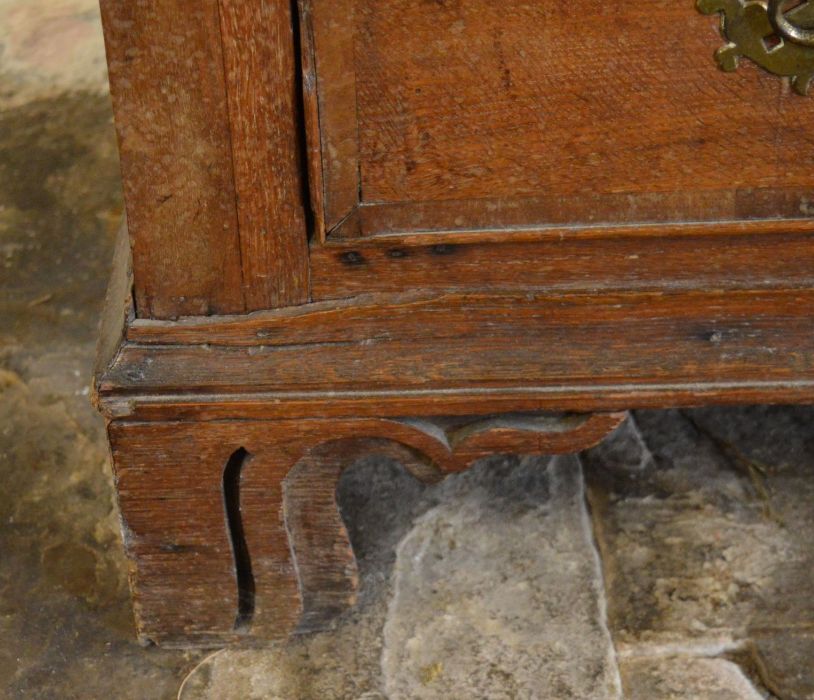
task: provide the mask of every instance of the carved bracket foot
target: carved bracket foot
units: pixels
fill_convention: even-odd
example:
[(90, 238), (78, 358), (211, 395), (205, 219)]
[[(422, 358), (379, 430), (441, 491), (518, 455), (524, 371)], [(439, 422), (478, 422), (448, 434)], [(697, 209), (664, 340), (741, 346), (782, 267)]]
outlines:
[(139, 631), (144, 638), (170, 645), (207, 645), (239, 640), (279, 638), (294, 632), (322, 629), (356, 602), (358, 574), (355, 556), (337, 506), (336, 486), (343, 471), (364, 455), (381, 455), (397, 460), (416, 478), (429, 483), (467, 468), (473, 461), (494, 453), (553, 454), (579, 451), (595, 444), (624, 421), (625, 413), (549, 415), (509, 415), (491, 418), (455, 417), (432, 419), (356, 419), (166, 423), (110, 423), (110, 433)]

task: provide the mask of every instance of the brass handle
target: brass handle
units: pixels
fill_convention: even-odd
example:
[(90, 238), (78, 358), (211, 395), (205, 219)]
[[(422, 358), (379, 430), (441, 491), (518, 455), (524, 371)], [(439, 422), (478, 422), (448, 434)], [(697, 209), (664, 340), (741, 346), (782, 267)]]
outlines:
[(788, 9), (793, 0), (697, 0), (697, 8), (704, 14), (721, 13), (721, 33), (726, 42), (715, 54), (716, 61), (721, 69), (728, 72), (737, 70), (740, 59), (746, 58), (770, 73), (789, 78), (792, 88), (800, 95), (806, 95), (814, 77), (814, 0), (809, 0)]
[(809, 47), (814, 47), (814, 29), (805, 28), (793, 23), (789, 18), (785, 10), (791, 0), (768, 0), (768, 7), (767, 11), (771, 22), (777, 33), (784, 39)]

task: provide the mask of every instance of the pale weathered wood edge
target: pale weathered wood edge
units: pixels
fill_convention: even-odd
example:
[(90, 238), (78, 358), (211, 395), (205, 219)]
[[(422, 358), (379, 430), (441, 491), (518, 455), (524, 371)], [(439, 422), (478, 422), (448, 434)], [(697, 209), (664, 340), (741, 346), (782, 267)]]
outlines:
[(112, 363), (123, 344), (128, 325), (134, 321), (132, 256), (126, 218), (118, 230), (114, 250), (111, 275), (106, 292), (100, 321), (92, 379), (92, 403), (99, 410), (103, 410), (99, 390), (100, 381)]
[[(562, 224), (427, 230), (419, 229), (406, 231), (362, 234), (358, 220), (348, 231), (343, 230), (342, 222), (327, 233), (326, 247), (339, 249), (369, 244), (387, 246), (400, 245), (413, 246), (443, 244), (532, 242), (567, 238), (571, 240), (593, 240), (611, 238), (721, 236), (791, 234), (814, 234), (814, 219), (804, 217), (792, 218), (666, 222), (646, 222), (623, 224)], [(358, 206), (357, 214), (364, 212), (364, 207)]]
[(468, 415), (488, 416), (501, 413), (559, 411), (588, 413), (632, 410), (763, 404), (814, 405), (814, 381), (725, 382), (652, 384), (576, 385), (514, 387), (474, 390), (331, 392), (277, 392), (215, 393), (103, 395), (99, 408), (108, 419), (124, 422), (155, 421), (190, 421), (279, 420), (296, 418), (361, 417), (393, 417)]

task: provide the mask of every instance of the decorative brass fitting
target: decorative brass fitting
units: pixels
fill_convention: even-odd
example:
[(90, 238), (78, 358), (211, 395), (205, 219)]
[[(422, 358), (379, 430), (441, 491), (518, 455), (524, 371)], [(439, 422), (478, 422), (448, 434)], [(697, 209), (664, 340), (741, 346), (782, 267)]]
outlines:
[(800, 95), (806, 95), (814, 77), (814, 1), (782, 0), (697, 0), (697, 9), (704, 14), (721, 13), (721, 33), (727, 43), (716, 51), (715, 58), (720, 68), (725, 71), (733, 71), (737, 69), (740, 58), (745, 57), (767, 71), (790, 79), (792, 88)]

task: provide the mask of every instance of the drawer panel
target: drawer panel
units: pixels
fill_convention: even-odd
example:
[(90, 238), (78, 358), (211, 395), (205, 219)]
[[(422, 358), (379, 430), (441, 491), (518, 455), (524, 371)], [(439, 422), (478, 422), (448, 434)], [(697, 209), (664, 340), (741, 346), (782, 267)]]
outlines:
[(311, 0), (302, 4), (309, 63), (315, 73), (316, 98), (311, 118), (319, 126), (311, 166), (324, 232), (337, 237), (425, 231), (502, 230), (509, 236), (518, 228), (621, 226), (652, 224), (670, 226), (695, 222), (759, 222), (808, 218), (814, 211), (814, 98), (795, 95), (787, 82), (744, 61), (735, 73), (722, 73), (712, 57), (722, 42), (719, 17), (699, 14), (691, 0), (652, 0), (646, 3), (609, 3), (601, 0), (541, 1), (511, 0)]

